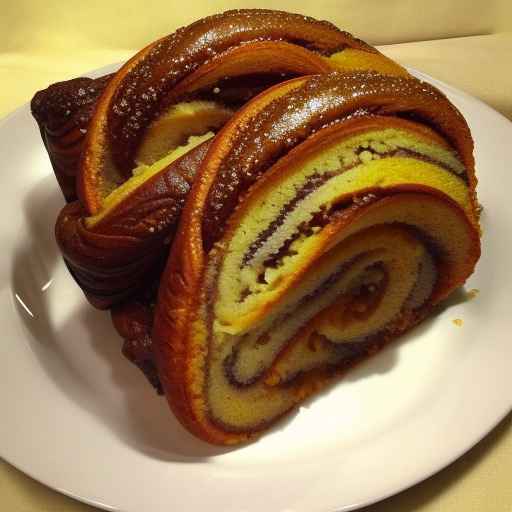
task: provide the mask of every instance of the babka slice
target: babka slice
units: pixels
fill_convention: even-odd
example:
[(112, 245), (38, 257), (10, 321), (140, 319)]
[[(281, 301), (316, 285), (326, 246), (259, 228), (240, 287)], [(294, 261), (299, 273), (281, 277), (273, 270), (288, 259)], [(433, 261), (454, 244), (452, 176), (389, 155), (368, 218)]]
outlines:
[(171, 407), (188, 430), (210, 442), (222, 444), (239, 443), (259, 434), (308, 396), (422, 320), (436, 304), (464, 282), (472, 272), (480, 253), (471, 134), (461, 114), (436, 88), (411, 78), (389, 77), (369, 72), (337, 73), (291, 80), (264, 92), (239, 111), (216, 136), (202, 162), (186, 203), (160, 288), (153, 333), (159, 376)]

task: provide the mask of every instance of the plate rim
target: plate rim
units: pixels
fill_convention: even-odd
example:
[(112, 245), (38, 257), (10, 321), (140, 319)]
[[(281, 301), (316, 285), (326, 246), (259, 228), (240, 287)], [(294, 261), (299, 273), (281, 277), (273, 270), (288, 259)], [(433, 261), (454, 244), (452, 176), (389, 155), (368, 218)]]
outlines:
[[(400, 486), (396, 486), (388, 492), (357, 504), (344, 506), (328, 512), (342, 512), (354, 510), (374, 504), (407, 490), (424, 481), (448, 467), (473, 448), (501, 423), (512, 410), (512, 399), (509, 406), (496, 417), (487, 428), (477, 434), (470, 440), (466, 442), (464, 447), (446, 457), (434, 467), (431, 471)], [(124, 512), (131, 512), (130, 510), (107, 504), (57, 486), (44, 476), (32, 471), (30, 467), (11, 459), (8, 455), (0, 453), (1, 458), (17, 470), (54, 491), (85, 504), (105, 510), (117, 510)], [(509, 124), (512, 130), (512, 121), (482, 100), (444, 81), (439, 80), (428, 74), (411, 67), (407, 67), (411, 74), (438, 87), (444, 92), (449, 91), (470, 100), (493, 115), (498, 116)], [(30, 102), (26, 102), (5, 115), (0, 120), (0, 132), (11, 121), (26, 112), (30, 112)], [(79, 76), (98, 76), (106, 72), (110, 72), (118, 68), (123, 62), (116, 62), (84, 73)], [(11, 297), (13, 292), (12, 281), (9, 281), (9, 289)], [(319, 508), (317, 512), (326, 512)]]

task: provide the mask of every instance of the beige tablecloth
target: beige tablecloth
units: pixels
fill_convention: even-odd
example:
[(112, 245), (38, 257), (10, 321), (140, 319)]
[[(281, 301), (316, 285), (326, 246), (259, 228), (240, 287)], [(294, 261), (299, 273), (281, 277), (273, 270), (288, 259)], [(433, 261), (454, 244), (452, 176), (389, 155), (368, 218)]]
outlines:
[[(303, 8), (295, 2), (284, 0), (279, 2), (258, 2), (257, 7), (270, 7), (302, 12), (331, 20), (340, 26), (374, 43), (401, 42), (380, 46), (383, 52), (405, 65), (414, 67), (466, 91), (483, 100), (512, 120), (512, 3), (508, 0), (485, 0), (468, 2), (464, 0), (407, 1), (341, 0), (337, 2), (319, 1), (305, 3)], [(29, 100), (35, 91), (53, 82), (77, 76), (97, 67), (127, 59), (135, 49), (191, 20), (216, 11), (243, 5), (225, 0), (214, 1), (188, 0), (186, 10), (164, 1), (153, 2), (150, 9), (143, 10), (135, 0), (103, 3), (90, 2), (76, 10), (78, 3), (29, 0), (7, 0), (0, 16), (0, 85), (0, 117)], [(512, 418), (510, 414), (493, 432), (461, 459), (428, 480), (394, 497), (367, 508), (364, 512), (512, 512)], [(32, 480), (0, 460), (0, 510), (11, 512), (83, 512), (96, 510), (52, 491)]]

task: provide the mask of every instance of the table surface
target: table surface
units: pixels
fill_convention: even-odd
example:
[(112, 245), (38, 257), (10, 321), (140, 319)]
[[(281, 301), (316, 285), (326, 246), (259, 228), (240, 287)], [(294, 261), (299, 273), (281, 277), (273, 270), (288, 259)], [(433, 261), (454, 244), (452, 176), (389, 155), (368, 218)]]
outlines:
[[(364, 509), (364, 512), (440, 512), (512, 512), (512, 415), (508, 415), (487, 437), (460, 459), (439, 473), (412, 488), (384, 501)], [(512, 69), (509, 65), (512, 52), (512, 32), (500, 32), (492, 34), (388, 45), (380, 47), (383, 52), (405, 65), (413, 67), (464, 90), (486, 102), (512, 120)], [(108, 45), (86, 44), (82, 39), (69, 52), (69, 44), (62, 50), (55, 36), (46, 46), (33, 44), (29, 49), (24, 43), (0, 46), (0, 81), (2, 88), (0, 99), (0, 118), (29, 100), (35, 92), (53, 82), (70, 78), (110, 63), (127, 59), (134, 51), (129, 48), (116, 48)], [(0, 459), (0, 509), (12, 512), (94, 512), (94, 508), (74, 501), (34, 481)], [(20, 1), (21, 7), (28, 2)]]

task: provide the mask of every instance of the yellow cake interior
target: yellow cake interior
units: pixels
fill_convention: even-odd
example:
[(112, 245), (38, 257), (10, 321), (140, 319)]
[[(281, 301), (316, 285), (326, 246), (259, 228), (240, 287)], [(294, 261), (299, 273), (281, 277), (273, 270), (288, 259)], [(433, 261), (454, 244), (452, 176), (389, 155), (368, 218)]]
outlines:
[(167, 113), (155, 120), (148, 128), (136, 155), (136, 166), (132, 171), (132, 177), (117, 185), (111, 184), (110, 189), (102, 201), (102, 207), (99, 213), (86, 219), (87, 226), (91, 228), (106, 217), (113, 209), (137, 190), (148, 180), (165, 169), (173, 162), (201, 143), (213, 137), (214, 131), (221, 127), (233, 114), (232, 110), (214, 102), (208, 101), (194, 101), (179, 103), (172, 106)]
[[(270, 169), (244, 199), (231, 221), (224, 237), (210, 252), (203, 285), (203, 299), (193, 330), (198, 349), (209, 355), (195, 360), (190, 371), (198, 388), (206, 387), (206, 398), (198, 391), (205, 415), (224, 429), (239, 432), (255, 430), (277, 418), (312, 390), (297, 377), (309, 371), (338, 366), (357, 346), (400, 329), (405, 320), (415, 318), (437, 290), (463, 278), (473, 242), (471, 223), (467, 219), (473, 216), (464, 166), (451, 148), (405, 127), (373, 129), (337, 140), (304, 158), (300, 153), (283, 168)], [(402, 185), (417, 186), (419, 191), (387, 195)], [(358, 208), (365, 212), (348, 222), (344, 216)], [(201, 348), (204, 339), (208, 339), (208, 347)]]

